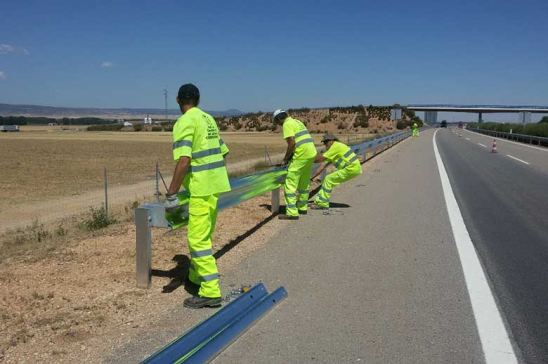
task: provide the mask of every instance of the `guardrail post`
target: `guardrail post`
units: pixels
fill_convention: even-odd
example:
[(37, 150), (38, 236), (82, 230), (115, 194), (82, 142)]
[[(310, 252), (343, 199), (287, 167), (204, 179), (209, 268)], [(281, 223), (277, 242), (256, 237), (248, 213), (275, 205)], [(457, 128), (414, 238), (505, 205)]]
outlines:
[(367, 159), (367, 148), (364, 148), (363, 157), (363, 158), (364, 163)]
[(280, 206), (280, 189), (279, 187), (271, 191), (271, 212), (274, 214), (279, 212)]
[(136, 243), (136, 273), (137, 287), (149, 289), (151, 282), (151, 231), (149, 211), (147, 208), (135, 208)]

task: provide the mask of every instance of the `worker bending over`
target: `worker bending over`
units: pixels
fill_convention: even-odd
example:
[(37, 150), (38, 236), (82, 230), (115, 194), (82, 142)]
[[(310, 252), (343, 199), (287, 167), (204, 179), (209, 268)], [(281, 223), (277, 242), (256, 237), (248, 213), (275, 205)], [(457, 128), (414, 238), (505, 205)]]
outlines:
[(220, 138), (217, 124), (212, 116), (204, 112), (197, 107), (200, 97), (198, 88), (192, 84), (184, 84), (178, 91), (177, 101), (183, 114), (176, 122), (173, 129), (173, 157), (177, 163), (171, 183), (166, 196), (165, 208), (169, 211), (175, 209), (179, 206), (177, 193), (182, 184), (189, 194), (189, 203), (188, 242), (191, 258), (189, 273), (189, 282), (199, 287), (198, 296), (187, 298), (184, 302), (184, 306), (192, 308), (212, 307), (221, 305), (221, 292), (219, 282), (219, 275), (212, 249), (212, 238), (215, 227), (217, 212), (217, 201), (220, 194), (231, 190), (224, 158), (228, 152), (228, 148)]
[(357, 155), (348, 146), (341, 142), (333, 135), (327, 134), (323, 136), (322, 142), (326, 147), (326, 152), (322, 154), (318, 154), (314, 161), (318, 163), (326, 162), (318, 170), (312, 179), (316, 179), (329, 164), (334, 164), (338, 171), (329, 174), (323, 179), (321, 188), (315, 199), (314, 204), (311, 208), (316, 209), (328, 209), (330, 201), (331, 194), (334, 187), (355, 177), (362, 173), (362, 167)]
[(419, 135), (419, 130), (418, 125), (415, 121), (415, 123), (413, 123), (412, 128), (412, 136), (414, 137), (418, 137)]
[(317, 153), (313, 140), (306, 127), (302, 122), (289, 116), (286, 111), (279, 109), (273, 113), (274, 122), (282, 123), (283, 137), (287, 143), (287, 148), (283, 163), (288, 165), (288, 170), (284, 185), (286, 209), (286, 215), (280, 215), (279, 218), (285, 220), (298, 220), (300, 214), (307, 214), (311, 172), (314, 161)]

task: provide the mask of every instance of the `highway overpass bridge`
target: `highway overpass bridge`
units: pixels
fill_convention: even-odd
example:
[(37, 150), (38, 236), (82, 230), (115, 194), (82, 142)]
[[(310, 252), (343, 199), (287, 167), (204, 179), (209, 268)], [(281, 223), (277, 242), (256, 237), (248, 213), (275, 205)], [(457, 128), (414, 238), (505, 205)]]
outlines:
[(544, 113), (548, 114), (548, 106), (534, 106), (488, 105), (463, 105), (441, 104), (413, 104), (405, 106), (407, 109), (415, 111), (424, 111), (425, 113), (424, 121), (427, 123), (437, 122), (437, 112), (453, 112), (478, 113), (478, 122), (482, 122), (484, 113), (519, 113), (519, 121), (522, 123), (527, 123), (531, 121), (531, 114), (536, 113)]

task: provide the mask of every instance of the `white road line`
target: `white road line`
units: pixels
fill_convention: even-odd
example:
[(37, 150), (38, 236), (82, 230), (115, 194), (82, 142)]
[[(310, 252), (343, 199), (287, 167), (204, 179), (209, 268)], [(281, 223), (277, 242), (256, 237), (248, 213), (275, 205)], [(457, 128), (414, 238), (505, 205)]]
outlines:
[(523, 143), (513, 141), (503, 138), (495, 137), (479, 133), (464, 129), (466, 131), (473, 134), (499, 140), (505, 142), (527, 147), (546, 152), (548, 152), (548, 148), (539, 147)]
[(520, 159), (511, 155), (507, 154), (508, 157), (520, 162), (525, 164), (527, 165), (531, 164), (530, 163)]
[(485, 148), (487, 148), (487, 146), (481, 143), (476, 143), (479, 145)]
[(516, 363), (518, 362), (498, 308), (465, 224), (454, 194), (436, 143), (437, 129), (433, 136), (433, 146), (446, 204), (447, 209), (454, 238), (459, 255), (478, 331), (486, 364)]

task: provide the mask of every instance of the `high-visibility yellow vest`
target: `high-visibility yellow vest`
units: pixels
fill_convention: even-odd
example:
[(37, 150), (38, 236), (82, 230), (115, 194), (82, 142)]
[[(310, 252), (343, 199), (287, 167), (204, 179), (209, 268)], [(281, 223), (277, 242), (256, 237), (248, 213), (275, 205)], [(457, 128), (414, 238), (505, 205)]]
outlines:
[(185, 112), (176, 122), (173, 129), (173, 154), (174, 160), (179, 160), (182, 156), (191, 157), (190, 170), (183, 181), (183, 185), (189, 192), (191, 196), (206, 196), (230, 191), (230, 185), (225, 164), (224, 156), (229, 150), (220, 137), (217, 125), (213, 117), (194, 106)]
[(361, 165), (357, 155), (352, 151), (350, 147), (338, 141), (334, 141), (330, 148), (323, 154), (324, 158), (334, 165), (339, 170), (346, 168), (354, 170), (362, 170)]
[(283, 123), (283, 138), (286, 139), (290, 137), (295, 137), (295, 150), (293, 155), (293, 159), (310, 159), (315, 157), (317, 153), (313, 140), (306, 127), (302, 122), (296, 119), (290, 118), (292, 117), (287, 117)]

